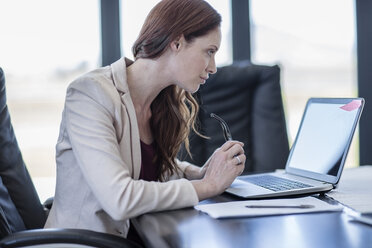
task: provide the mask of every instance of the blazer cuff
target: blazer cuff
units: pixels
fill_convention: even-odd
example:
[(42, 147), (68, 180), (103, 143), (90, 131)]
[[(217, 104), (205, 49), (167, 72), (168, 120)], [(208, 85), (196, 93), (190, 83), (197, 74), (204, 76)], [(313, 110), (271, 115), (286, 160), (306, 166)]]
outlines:
[[(189, 166), (192, 165), (192, 164), (186, 161), (181, 161), (177, 159), (176, 158), (176, 162), (179, 170), (178, 169), (179, 173), (179, 177), (177, 178), (187, 178), (186, 171)], [(173, 176), (177, 176), (178, 175), (174, 175), (170, 178), (173, 178)]]
[(189, 205), (190, 206), (194, 206), (198, 204), (199, 203), (199, 199), (196, 191), (190, 180), (185, 179), (180, 179), (185, 185), (189, 185), (187, 187), (189, 194), (186, 195), (190, 196), (188, 201)]

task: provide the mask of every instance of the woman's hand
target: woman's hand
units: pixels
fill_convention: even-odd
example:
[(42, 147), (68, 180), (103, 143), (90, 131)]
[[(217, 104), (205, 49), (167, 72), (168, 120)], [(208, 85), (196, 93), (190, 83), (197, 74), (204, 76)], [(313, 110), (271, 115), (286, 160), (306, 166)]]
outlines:
[(201, 200), (217, 195), (221, 193), (230, 186), (234, 179), (242, 173), (244, 169), (246, 158), (243, 147), (243, 143), (236, 141), (228, 141), (215, 151), (205, 164), (199, 172), (204, 175), (203, 179), (195, 181), (192, 181), (200, 201)]

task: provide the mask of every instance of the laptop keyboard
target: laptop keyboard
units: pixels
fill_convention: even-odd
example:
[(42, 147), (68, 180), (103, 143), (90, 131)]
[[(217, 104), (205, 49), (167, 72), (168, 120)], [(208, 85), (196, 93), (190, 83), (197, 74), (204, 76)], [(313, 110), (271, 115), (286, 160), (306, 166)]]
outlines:
[(240, 178), (240, 180), (246, 181), (251, 183), (262, 187), (276, 192), (278, 191), (282, 191), (296, 189), (310, 187), (312, 186), (303, 183), (291, 180), (278, 177), (270, 175), (261, 175), (263, 176), (259, 176), (244, 178)]

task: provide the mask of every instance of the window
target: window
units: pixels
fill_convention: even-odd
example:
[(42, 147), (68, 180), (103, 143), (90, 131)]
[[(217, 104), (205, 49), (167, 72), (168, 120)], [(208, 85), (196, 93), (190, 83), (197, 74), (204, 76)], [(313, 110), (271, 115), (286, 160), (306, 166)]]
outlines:
[[(350, 0), (308, 1), (284, 0), (251, 0), (252, 36), (252, 62), (260, 64), (272, 64), (277, 63), (281, 66), (283, 98), (285, 104), (287, 124), (290, 142), (294, 140), (306, 102), (309, 97), (355, 97), (357, 93), (355, 33), (354, 1)], [(358, 165), (357, 140), (356, 134), (345, 166)]]
[(100, 64), (99, 1), (83, 0), (78, 1), (70, 0), (63, 1), (51, 0), (1, 0), (0, 5), (0, 28), (1, 32), (0, 47), (0, 64), (6, 75), (6, 84), (9, 110), (18, 142), (28, 169), (32, 177), (55, 177), (55, 147), (58, 135), (66, 89), (67, 85), (77, 76), (94, 68)]

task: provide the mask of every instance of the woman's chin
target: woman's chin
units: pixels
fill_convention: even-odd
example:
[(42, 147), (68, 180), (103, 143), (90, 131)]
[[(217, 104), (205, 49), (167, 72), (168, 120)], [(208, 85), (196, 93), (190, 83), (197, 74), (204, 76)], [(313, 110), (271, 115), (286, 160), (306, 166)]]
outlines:
[(194, 93), (195, 93), (199, 90), (200, 86), (200, 85), (199, 83), (196, 89), (195, 87), (192, 91), (188, 91), (193, 94)]
[(184, 87), (178, 86), (180, 87), (187, 92), (192, 93), (190, 94), (196, 93), (199, 89), (201, 84), (199, 84), (195, 85), (195, 86), (191, 88), (192, 87)]

